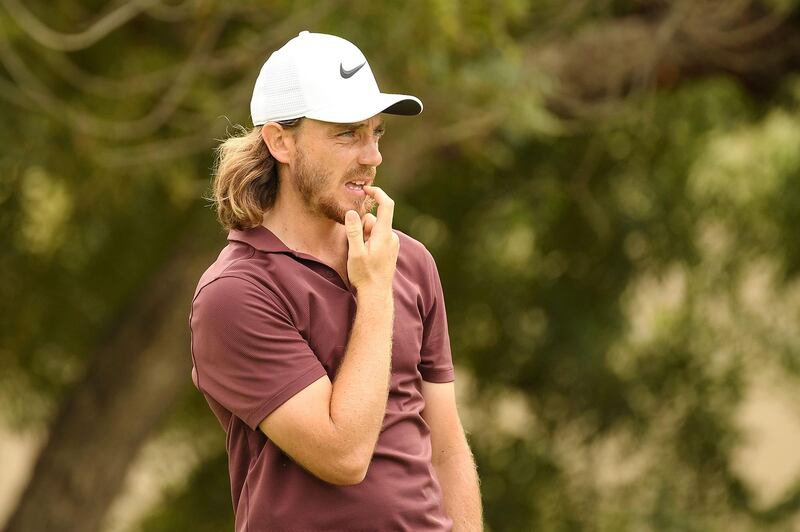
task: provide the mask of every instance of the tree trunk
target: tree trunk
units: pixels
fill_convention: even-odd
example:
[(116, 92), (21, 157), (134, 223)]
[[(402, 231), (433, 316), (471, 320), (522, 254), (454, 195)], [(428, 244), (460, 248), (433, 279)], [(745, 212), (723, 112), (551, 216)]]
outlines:
[[(91, 359), (84, 376), (76, 385), (55, 418), (50, 430), (49, 438), (36, 463), (31, 479), (6, 527), (7, 532), (94, 532), (98, 529), (110, 505), (121, 490), (128, 468), (139, 449), (170, 409), (179, 392), (190, 381), (191, 361), (189, 353), (188, 318), (191, 298), (199, 276), (212, 259), (210, 244), (220, 244), (208, 235), (213, 234), (202, 224), (194, 224), (163, 267), (153, 278), (129, 313), (124, 316), (115, 334)], [(211, 218), (204, 209), (203, 216)]]

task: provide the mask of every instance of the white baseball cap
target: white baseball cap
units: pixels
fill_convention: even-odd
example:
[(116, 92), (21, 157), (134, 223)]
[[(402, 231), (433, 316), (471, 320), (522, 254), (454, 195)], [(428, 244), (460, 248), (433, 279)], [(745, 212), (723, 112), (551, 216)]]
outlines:
[(256, 81), (251, 101), (251, 116), (254, 126), (269, 122), (305, 117), (323, 121), (339, 123), (352, 123), (365, 120), (381, 112), (400, 115), (418, 115), (424, 107), (419, 99), (409, 95), (381, 93), (365, 56), (354, 44), (342, 38), (332, 35), (303, 31), (271, 54), (262, 67)]

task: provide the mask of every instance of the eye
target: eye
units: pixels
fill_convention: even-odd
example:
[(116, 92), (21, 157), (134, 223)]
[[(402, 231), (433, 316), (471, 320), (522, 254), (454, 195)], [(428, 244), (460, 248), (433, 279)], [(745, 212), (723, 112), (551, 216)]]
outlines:
[(374, 131), (375, 136), (379, 138), (383, 136), (385, 132), (385, 129), (383, 128), (379, 128)]
[(337, 134), (337, 136), (342, 137), (347, 137), (352, 136), (356, 133), (355, 132), (354, 130), (347, 130)]

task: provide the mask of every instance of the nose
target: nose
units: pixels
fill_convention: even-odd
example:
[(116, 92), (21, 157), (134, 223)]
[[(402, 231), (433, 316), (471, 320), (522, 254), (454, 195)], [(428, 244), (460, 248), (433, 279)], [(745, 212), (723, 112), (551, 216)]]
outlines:
[(382, 161), (382, 157), (379, 149), (378, 142), (374, 139), (369, 139), (363, 145), (359, 155), (359, 163), (366, 166), (378, 167)]

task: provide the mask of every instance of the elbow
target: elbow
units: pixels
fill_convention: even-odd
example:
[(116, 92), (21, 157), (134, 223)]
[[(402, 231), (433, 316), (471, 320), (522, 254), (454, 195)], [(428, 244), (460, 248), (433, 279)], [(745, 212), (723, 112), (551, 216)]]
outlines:
[(336, 473), (336, 475), (327, 480), (331, 484), (339, 486), (352, 486), (360, 484), (365, 479), (366, 475), (366, 471), (362, 472), (364, 473), (359, 472), (351, 473)]
[(370, 462), (370, 457), (366, 459), (362, 456), (357, 456), (350, 454), (342, 457), (333, 464), (335, 466), (333, 470), (329, 472), (329, 477), (328, 482), (336, 485), (347, 486), (360, 484), (366, 477)]

